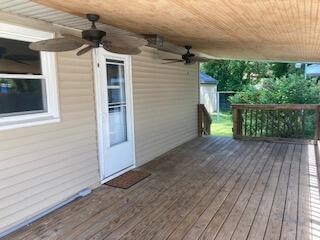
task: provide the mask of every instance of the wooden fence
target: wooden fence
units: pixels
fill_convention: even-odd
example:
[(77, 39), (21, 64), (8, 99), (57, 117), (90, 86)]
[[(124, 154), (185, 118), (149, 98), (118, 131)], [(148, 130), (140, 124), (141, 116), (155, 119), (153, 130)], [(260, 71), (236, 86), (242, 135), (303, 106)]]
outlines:
[(319, 121), (320, 105), (316, 104), (237, 104), (232, 105), (233, 117), (233, 138), (240, 139), (281, 140), (296, 140), (300, 139), (307, 140), (319, 140)]

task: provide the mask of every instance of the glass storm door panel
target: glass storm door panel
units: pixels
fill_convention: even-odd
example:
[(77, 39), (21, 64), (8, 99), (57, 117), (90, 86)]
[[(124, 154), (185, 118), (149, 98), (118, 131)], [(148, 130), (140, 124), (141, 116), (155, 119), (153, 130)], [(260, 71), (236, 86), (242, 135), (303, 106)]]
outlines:
[(101, 121), (102, 129), (100, 130), (103, 135), (101, 144), (103, 152), (101, 157), (103, 162), (102, 167), (103, 172), (102, 179), (109, 178), (132, 167), (134, 163), (133, 138), (132, 121), (131, 90), (129, 56), (115, 54), (109, 53), (102, 49), (99, 49), (99, 67), (100, 77), (98, 85), (99, 91), (101, 91), (101, 107), (102, 117)]
[(126, 88), (124, 70), (124, 61), (114, 61), (110, 59), (107, 59), (106, 66), (107, 77), (108, 101), (109, 125), (109, 131), (110, 147), (127, 141), (127, 125), (126, 102)]

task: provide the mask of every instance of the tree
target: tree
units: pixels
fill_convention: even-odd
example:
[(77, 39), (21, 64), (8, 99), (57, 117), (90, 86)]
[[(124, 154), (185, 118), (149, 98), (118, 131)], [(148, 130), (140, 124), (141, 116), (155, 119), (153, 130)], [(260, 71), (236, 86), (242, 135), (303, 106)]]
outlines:
[[(312, 79), (305, 80), (303, 75), (295, 74), (288, 74), (288, 76), (284, 76), (280, 78), (270, 78), (266, 79), (259, 85), (247, 85), (242, 91), (238, 92), (233, 96), (229, 98), (232, 104), (314, 104), (320, 104), (320, 86)], [(277, 129), (277, 133), (281, 137), (297, 137), (296, 133), (300, 134), (300, 131), (304, 131), (303, 133), (304, 137), (310, 138), (314, 138), (315, 122), (315, 112), (312, 110), (303, 110), (303, 124), (301, 121), (301, 111), (258, 111), (250, 111), (250, 118), (243, 117), (245, 122), (244, 126), (250, 125), (249, 132), (252, 129), (262, 128), (261, 132), (266, 131), (263, 133), (267, 134), (267, 129)], [(297, 130), (293, 128), (304, 125), (303, 129)], [(272, 121), (268, 123), (267, 118), (271, 116)], [(252, 121), (249, 119), (256, 119), (256, 121)], [(280, 121), (282, 125), (277, 125)], [(296, 126), (292, 126), (294, 122)]]
[(201, 64), (201, 71), (213, 77), (219, 81), (218, 87), (218, 91), (239, 91), (245, 86), (249, 84), (255, 84), (259, 83), (261, 79), (266, 78), (279, 78), (283, 76), (288, 76), (288, 74), (292, 74), (296, 73), (300, 74), (303, 73), (303, 69), (296, 69), (295, 64), (291, 63), (278, 63), (264, 62), (250, 61), (228, 60), (217, 60)]
[(234, 96), (230, 97), (230, 101), (234, 104), (238, 103), (251, 104), (313, 104), (320, 104), (320, 86), (313, 80), (305, 80), (302, 75), (294, 74), (289, 74), (288, 76), (284, 76), (280, 78), (270, 78), (264, 79), (260, 85), (256, 85), (250, 84), (244, 87), (242, 91), (237, 92)]

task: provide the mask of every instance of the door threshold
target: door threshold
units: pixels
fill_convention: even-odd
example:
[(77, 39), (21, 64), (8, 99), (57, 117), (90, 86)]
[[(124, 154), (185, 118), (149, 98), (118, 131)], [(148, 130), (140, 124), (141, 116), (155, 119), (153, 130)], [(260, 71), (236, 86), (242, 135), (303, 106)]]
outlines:
[(114, 178), (115, 178), (127, 172), (128, 171), (132, 170), (133, 169), (137, 167), (134, 165), (133, 165), (120, 171), (112, 175), (107, 177), (100, 181), (101, 184), (103, 184)]

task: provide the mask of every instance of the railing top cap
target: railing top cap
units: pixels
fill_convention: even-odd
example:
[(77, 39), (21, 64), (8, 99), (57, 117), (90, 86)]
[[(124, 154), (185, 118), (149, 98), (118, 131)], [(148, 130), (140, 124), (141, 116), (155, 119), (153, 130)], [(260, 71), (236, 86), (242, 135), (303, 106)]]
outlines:
[(269, 110), (276, 109), (301, 109), (299, 110), (306, 109), (317, 109), (319, 106), (320, 108), (320, 104), (232, 104), (232, 108), (235, 109), (271, 109)]

